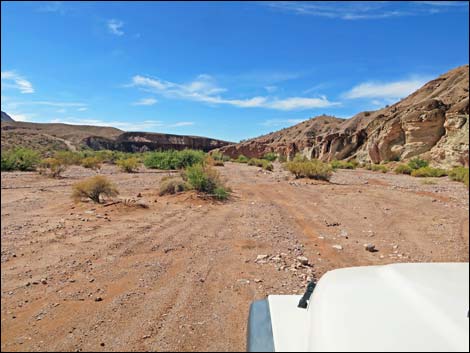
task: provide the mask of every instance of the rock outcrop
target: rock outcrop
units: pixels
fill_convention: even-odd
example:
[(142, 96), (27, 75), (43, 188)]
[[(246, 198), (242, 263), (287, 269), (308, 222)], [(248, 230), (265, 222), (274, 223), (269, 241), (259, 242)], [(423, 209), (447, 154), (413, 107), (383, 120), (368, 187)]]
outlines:
[(447, 168), (456, 165), (468, 165), (469, 129), (469, 66), (465, 65), (452, 70), (436, 79), (429, 82), (408, 97), (392, 105), (376, 111), (359, 113), (350, 119), (343, 120), (332, 117), (320, 116), (283, 130), (220, 149), (224, 153), (234, 157), (241, 154), (251, 157), (260, 157), (267, 152), (276, 152), (289, 158), (299, 152), (309, 158), (317, 158), (325, 161), (355, 158), (360, 161), (377, 163), (395, 160), (406, 160), (419, 155), (431, 161), (433, 165)]
[(1, 112), (1, 122), (14, 122), (14, 118), (13, 120), (9, 115), (2, 111)]

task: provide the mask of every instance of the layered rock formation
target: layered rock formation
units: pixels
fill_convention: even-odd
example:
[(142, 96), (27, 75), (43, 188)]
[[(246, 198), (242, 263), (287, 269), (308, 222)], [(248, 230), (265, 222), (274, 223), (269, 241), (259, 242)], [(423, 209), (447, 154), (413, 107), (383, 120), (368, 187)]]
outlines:
[(452, 70), (436, 79), (429, 82), (411, 95), (397, 103), (377, 111), (359, 113), (347, 121), (324, 116), (314, 118), (292, 127), (238, 144), (224, 147), (220, 151), (233, 157), (243, 154), (249, 157), (260, 157), (268, 152), (275, 152), (290, 158), (297, 153), (301, 153), (309, 158), (318, 158), (325, 161), (356, 158), (361, 161), (377, 163), (394, 160), (406, 160), (419, 155), (429, 160), (435, 165), (443, 167), (450, 167), (454, 165), (468, 165), (469, 129), (469, 66), (465, 65)]

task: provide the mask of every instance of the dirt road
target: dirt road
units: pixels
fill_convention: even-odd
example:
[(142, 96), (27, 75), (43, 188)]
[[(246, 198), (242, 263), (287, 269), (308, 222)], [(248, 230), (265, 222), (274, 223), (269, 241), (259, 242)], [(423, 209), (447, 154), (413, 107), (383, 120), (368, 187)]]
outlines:
[[(224, 351), (245, 350), (246, 321), (250, 302), (270, 294), (301, 294), (311, 276), (317, 278), (330, 269), (350, 266), (423, 261), (468, 261), (469, 240), (468, 225), (468, 193), (464, 185), (442, 178), (431, 184), (423, 184), (423, 180), (406, 176), (361, 171), (338, 171), (330, 183), (294, 180), (277, 166), (274, 174), (245, 165), (228, 163), (219, 169), (234, 192), (231, 200), (224, 203), (205, 201), (187, 193), (174, 196), (157, 197), (159, 181), (166, 173), (144, 170), (136, 174), (121, 173), (109, 165), (101, 171), (117, 184), (122, 197), (143, 200), (150, 207), (146, 209), (118, 204), (106, 207), (92, 204), (75, 204), (70, 200), (71, 184), (94, 172), (77, 167), (69, 169), (62, 180), (49, 179), (34, 173), (2, 173), (2, 195), (1, 210), (2, 228), (1, 351), (65, 350), (69, 351), (170, 350)], [(308, 257), (310, 266), (303, 266), (295, 259), (299, 256)], [(365, 243), (374, 244), (379, 252), (366, 252)]]

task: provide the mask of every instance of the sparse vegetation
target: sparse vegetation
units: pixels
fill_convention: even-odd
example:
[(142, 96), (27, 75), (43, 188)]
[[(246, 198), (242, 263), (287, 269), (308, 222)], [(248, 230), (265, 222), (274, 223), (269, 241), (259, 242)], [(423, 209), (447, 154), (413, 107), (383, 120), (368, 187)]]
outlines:
[(411, 159), (408, 163), (408, 165), (411, 169), (416, 170), (421, 168), (428, 167), (429, 163), (429, 162), (425, 160), (418, 157)]
[(1, 153), (1, 171), (11, 171), (15, 170), (24, 171), (31, 171), (35, 170), (38, 165), (40, 161), (40, 156), (37, 152), (30, 149), (20, 147), (15, 149), (9, 150)]
[(399, 164), (394, 170), (395, 173), (398, 174), (405, 174), (409, 175), (411, 174), (413, 170), (409, 165), (405, 164)]
[(365, 169), (373, 171), (379, 171), (383, 173), (387, 173), (388, 171), (388, 167), (384, 165), (380, 164), (376, 164), (370, 163), (364, 166)]
[(342, 161), (334, 160), (330, 162), (330, 164), (333, 169), (355, 169), (358, 165), (357, 161), (353, 160), (354, 161)]
[(438, 183), (435, 180), (426, 178), (427, 179), (422, 180), (422, 184), (427, 185), (434, 185)]
[(175, 169), (182, 169), (203, 162), (205, 155), (202, 151), (193, 150), (185, 149), (187, 150), (177, 151), (173, 150), (158, 152), (150, 152), (146, 154), (144, 160), (144, 164), (147, 168), (168, 170)]
[(81, 160), (81, 165), (85, 168), (95, 170), (95, 171), (101, 169), (101, 159), (97, 157), (86, 157)]
[(123, 171), (128, 173), (132, 173), (137, 171), (140, 165), (140, 161), (138, 158), (134, 157), (129, 157), (131, 158), (121, 159), (116, 161), (116, 165)]
[(96, 203), (100, 203), (100, 199), (102, 196), (109, 197), (113, 197), (119, 194), (116, 188), (107, 178), (103, 176), (98, 175), (77, 183), (73, 185), (73, 190), (72, 197), (75, 201), (79, 201), (85, 198), (89, 199)]
[(234, 162), (241, 163), (248, 163), (249, 159), (249, 158), (243, 155), (239, 155), (234, 161)]
[(447, 175), (447, 171), (443, 169), (438, 168), (434, 168), (427, 166), (412, 171), (411, 175), (415, 177), (442, 177)]
[(213, 151), (215, 152), (211, 152), (210, 156), (216, 161), (219, 161), (226, 162), (230, 160), (230, 157), (222, 154), (222, 153), (218, 151)]
[(197, 191), (220, 200), (224, 200), (228, 198), (230, 190), (224, 186), (217, 171), (208, 165), (196, 164), (185, 169), (183, 176), (184, 180), (187, 181), (187, 185), (192, 189)]
[(469, 186), (469, 168), (461, 167), (456, 167), (451, 170), (450, 170), (448, 174), (451, 179), (455, 181), (463, 182), (468, 188)]
[(253, 158), (248, 161), (248, 165), (253, 166), (257, 166), (269, 171), (273, 171), (273, 167), (272, 163), (267, 160), (263, 159), (259, 159)]
[(302, 178), (304, 177), (313, 179), (324, 180), (328, 181), (332, 177), (333, 168), (328, 164), (318, 160), (302, 161), (294, 161), (285, 163), (285, 168), (293, 174), (294, 174), (296, 178)]
[(274, 162), (277, 158), (278, 157), (276, 153), (272, 152), (268, 152), (270, 153), (266, 153), (263, 157), (263, 159), (267, 160), (271, 162)]
[(39, 166), (39, 172), (42, 174), (50, 176), (54, 178), (58, 178), (60, 177), (62, 172), (66, 171), (67, 166), (63, 161), (63, 160), (55, 158), (46, 158), (41, 161), (41, 162)]
[(163, 179), (160, 185), (159, 194), (160, 196), (168, 194), (175, 194), (181, 192), (182, 192), (187, 189), (185, 182), (179, 177), (168, 177)]

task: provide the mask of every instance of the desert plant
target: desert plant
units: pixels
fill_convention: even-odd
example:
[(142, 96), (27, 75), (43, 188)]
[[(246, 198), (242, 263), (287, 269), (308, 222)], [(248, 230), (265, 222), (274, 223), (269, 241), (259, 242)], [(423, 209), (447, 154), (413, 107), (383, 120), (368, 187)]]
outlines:
[(418, 157), (412, 159), (408, 162), (408, 166), (412, 169), (415, 170), (426, 167), (429, 165), (429, 162), (425, 160)]
[(128, 173), (132, 173), (137, 171), (140, 165), (140, 162), (138, 158), (134, 157), (129, 157), (131, 158), (121, 159), (116, 161), (116, 165), (123, 171)]
[(443, 169), (438, 168), (434, 168), (427, 166), (428, 167), (423, 167), (412, 171), (411, 175), (415, 177), (442, 177), (447, 175), (447, 171)]
[(355, 169), (357, 166), (357, 164), (351, 161), (342, 161), (334, 160), (330, 162), (330, 166), (331, 165), (333, 169)]
[(234, 160), (234, 162), (241, 163), (248, 163), (249, 160), (250, 159), (242, 154), (238, 156), (237, 159)]
[(107, 178), (103, 176), (98, 175), (77, 183), (73, 185), (73, 190), (72, 197), (75, 201), (79, 201), (84, 198), (90, 199), (96, 203), (100, 203), (100, 196), (112, 197), (119, 194), (116, 188)]
[(329, 180), (332, 175), (332, 167), (328, 164), (318, 160), (311, 160), (309, 161), (293, 161), (285, 163), (285, 168), (293, 174), (297, 178), (301, 178), (305, 177), (313, 179), (324, 180)]
[(387, 173), (388, 171), (388, 170), (387, 166), (379, 164), (373, 164), (369, 163), (364, 166), (365, 169), (373, 171), (379, 171), (383, 173)]
[(178, 151), (172, 150), (160, 152), (151, 152), (147, 153), (144, 159), (144, 165), (149, 168), (156, 169), (170, 170), (171, 169), (182, 169), (195, 164), (203, 162), (205, 155), (202, 151), (193, 150), (185, 149), (187, 150)]
[(267, 160), (271, 162), (275, 161), (277, 158), (277, 154), (273, 152), (268, 152), (270, 153), (267, 153), (261, 158)]
[(186, 188), (185, 182), (179, 177), (168, 177), (170, 178), (166, 178), (162, 179), (162, 181), (160, 185), (159, 194), (161, 196), (167, 194), (173, 194), (184, 191)]
[(262, 159), (253, 158), (248, 161), (248, 165), (253, 166), (257, 166), (269, 171), (273, 171), (273, 167), (272, 163), (267, 160), (263, 159)]
[(222, 153), (218, 151), (214, 151), (210, 153), (210, 156), (216, 161), (220, 161), (225, 162), (230, 160), (230, 157), (222, 154)]
[(463, 182), (468, 188), (469, 186), (469, 168), (461, 167), (456, 167), (449, 171), (449, 176), (452, 180), (457, 181)]
[(405, 174), (410, 175), (413, 170), (409, 165), (405, 164), (399, 164), (394, 170), (395, 173), (398, 174)]
[(100, 158), (96, 157), (86, 157), (81, 160), (81, 165), (85, 168), (89, 169), (98, 170), (101, 168), (101, 162)]
[(1, 170), (4, 171), (14, 170), (25, 171), (31, 171), (35, 170), (38, 165), (40, 161), (40, 156), (37, 152), (27, 148), (20, 147), (15, 149), (6, 151), (1, 153)]
[(80, 153), (79, 152), (67, 151), (56, 151), (54, 154), (54, 158), (57, 160), (62, 161), (60, 162), (64, 165), (80, 165), (81, 160), (85, 157)]
[(46, 175), (50, 176), (54, 178), (59, 178), (62, 172), (66, 170), (67, 166), (68, 165), (64, 164), (63, 160), (55, 158), (46, 158), (41, 161), (41, 162), (39, 166), (39, 172)]
[(228, 197), (229, 189), (224, 186), (217, 171), (209, 166), (200, 164), (196, 164), (187, 168), (186, 167), (183, 177), (187, 182), (187, 183), (190, 188), (213, 197), (217, 199), (225, 199)]

